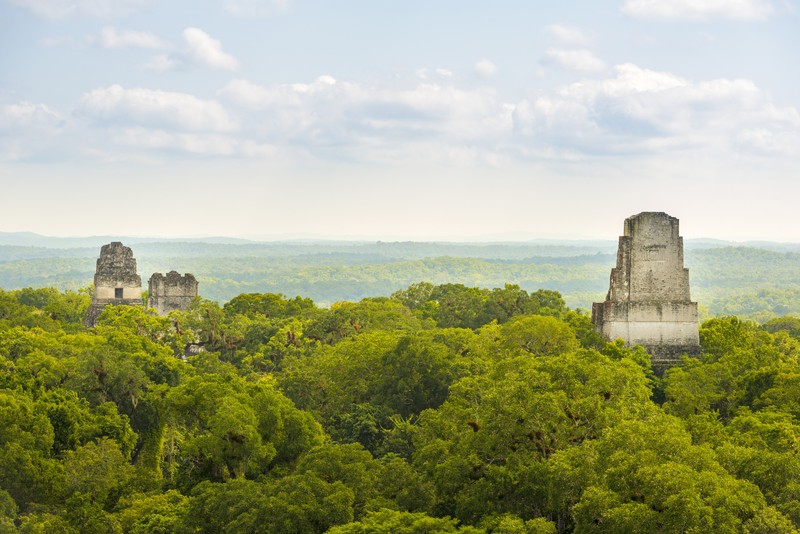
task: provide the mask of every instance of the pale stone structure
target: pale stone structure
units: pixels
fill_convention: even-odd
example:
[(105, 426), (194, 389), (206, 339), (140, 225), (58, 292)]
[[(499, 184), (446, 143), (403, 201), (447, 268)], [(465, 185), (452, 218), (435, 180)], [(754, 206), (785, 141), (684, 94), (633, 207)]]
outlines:
[(137, 272), (136, 261), (130, 248), (125, 246), (120, 242), (113, 242), (102, 246), (100, 256), (97, 260), (96, 272), (94, 276), (94, 292), (93, 299), (84, 321), (87, 326), (93, 326), (97, 318), (105, 307), (111, 304), (142, 305), (141, 286), (141, 279)]
[(148, 308), (155, 308), (159, 315), (165, 315), (174, 310), (186, 310), (198, 294), (198, 283), (194, 276), (188, 273), (182, 276), (177, 271), (171, 271), (165, 276), (160, 273), (154, 273), (149, 280)]
[[(120, 242), (114, 242), (102, 246), (94, 277), (94, 293), (91, 305), (84, 320), (85, 326), (94, 326), (97, 318), (106, 306), (115, 304), (143, 306), (141, 286), (141, 279), (137, 272), (137, 265), (131, 249)], [(183, 276), (172, 270), (165, 276), (159, 273), (152, 274), (149, 283), (148, 307), (156, 308), (158, 315), (166, 315), (170, 310), (186, 310), (194, 298), (198, 296), (198, 283), (194, 276), (188, 273)]]
[(689, 274), (683, 263), (683, 241), (679, 234), (679, 220), (662, 212), (644, 212), (624, 220), (624, 235), (619, 238), (617, 265), (611, 270), (610, 287), (605, 302), (593, 304), (592, 321), (608, 340), (621, 338), (631, 345), (641, 345), (649, 351), (654, 369), (660, 371), (674, 363), (683, 354), (698, 356), (700, 352), (697, 303), (690, 300)]

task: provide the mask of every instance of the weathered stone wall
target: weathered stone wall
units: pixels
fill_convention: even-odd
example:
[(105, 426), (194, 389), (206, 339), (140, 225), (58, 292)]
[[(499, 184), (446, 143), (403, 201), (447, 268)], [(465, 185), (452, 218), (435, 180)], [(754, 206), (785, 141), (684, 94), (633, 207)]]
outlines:
[(198, 296), (198, 283), (194, 276), (188, 273), (182, 276), (177, 271), (171, 271), (165, 276), (160, 273), (154, 273), (149, 280), (149, 286), (148, 307), (155, 308), (159, 315), (165, 315), (173, 310), (186, 310), (194, 298)]
[(130, 248), (125, 246), (120, 242), (113, 242), (101, 247), (100, 257), (97, 259), (96, 270), (94, 277), (94, 292), (93, 299), (84, 321), (87, 326), (93, 326), (97, 317), (108, 304), (142, 305), (141, 292), (141, 278), (137, 273), (136, 261)]
[(699, 355), (699, 344), (697, 304), (690, 299), (689, 274), (683, 263), (683, 243), (679, 233), (679, 220), (662, 212), (644, 212), (626, 219), (624, 227), (624, 235), (619, 238), (617, 265), (611, 271), (609, 290), (605, 302), (593, 304), (592, 320), (608, 340), (622, 338), (629, 344), (643, 345), (651, 354), (654, 368), (661, 369), (674, 363), (681, 354)]

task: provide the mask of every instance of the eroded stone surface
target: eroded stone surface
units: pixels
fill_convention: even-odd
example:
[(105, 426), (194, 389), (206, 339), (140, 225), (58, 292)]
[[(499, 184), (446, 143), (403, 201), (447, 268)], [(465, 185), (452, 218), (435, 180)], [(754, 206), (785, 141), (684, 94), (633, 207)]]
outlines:
[(125, 246), (120, 242), (113, 242), (102, 246), (100, 256), (97, 260), (96, 271), (94, 278), (94, 292), (93, 299), (84, 321), (87, 326), (93, 326), (97, 318), (105, 307), (110, 304), (142, 305), (141, 288), (141, 279), (137, 272), (136, 261), (130, 248)]
[(160, 273), (154, 273), (149, 280), (148, 308), (155, 308), (159, 315), (165, 315), (173, 310), (186, 310), (194, 298), (198, 296), (198, 283), (194, 276), (188, 273), (182, 276), (177, 271), (171, 271), (165, 276)]
[(622, 337), (630, 345), (642, 345), (650, 352), (654, 368), (662, 370), (675, 362), (682, 354), (699, 355), (699, 344), (697, 303), (691, 302), (688, 270), (683, 265), (683, 243), (679, 233), (679, 220), (662, 212), (643, 212), (625, 220), (624, 235), (619, 238), (617, 265), (611, 271), (609, 292), (604, 302), (593, 304), (592, 321), (609, 341)]

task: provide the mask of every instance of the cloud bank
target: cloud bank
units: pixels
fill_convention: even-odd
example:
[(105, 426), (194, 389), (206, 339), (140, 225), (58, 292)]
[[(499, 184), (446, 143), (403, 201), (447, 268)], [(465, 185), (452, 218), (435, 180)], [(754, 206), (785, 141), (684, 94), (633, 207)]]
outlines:
[(460, 77), (441, 75), (401, 83), (394, 79), (368, 84), (323, 75), (308, 83), (258, 84), (244, 78), (235, 79), (220, 88), (215, 98), (200, 98), (189, 93), (112, 85), (98, 88), (84, 94), (71, 114), (25, 102), (6, 105), (0, 116), (0, 133), (44, 131), (55, 137), (66, 127), (96, 130), (97, 150), (115, 151), (115, 146), (147, 151), (167, 150), (220, 157), (283, 158), (307, 157), (393, 164), (413, 160), (446, 164), (502, 166), (522, 161), (587, 159), (598, 156), (641, 156), (700, 153), (722, 157), (739, 153), (790, 159), (800, 150), (800, 114), (795, 107), (780, 107), (751, 80), (721, 78), (695, 81), (670, 73), (624, 63), (539, 95), (514, 101), (506, 100), (491, 88), (471, 85)]

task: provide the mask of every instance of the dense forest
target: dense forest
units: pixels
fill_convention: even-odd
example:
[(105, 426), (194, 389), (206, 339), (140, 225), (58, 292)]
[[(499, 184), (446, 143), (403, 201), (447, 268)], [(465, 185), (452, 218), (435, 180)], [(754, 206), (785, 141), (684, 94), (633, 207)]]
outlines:
[(415, 283), (390, 295), (321, 307), (308, 298), (268, 293), (243, 293), (222, 304), (198, 298), (190, 310), (160, 317), (138, 307), (108, 306), (92, 329), (80, 324), (90, 300), (88, 292), (30, 288), (0, 291), (0, 533), (413, 533), (718, 532), (784, 533), (800, 528), (800, 319), (784, 315), (760, 324), (731, 316), (708, 319), (701, 326), (702, 359), (685, 359), (661, 376), (653, 374), (645, 351), (600, 339), (585, 312), (570, 309), (558, 292), (547, 289), (529, 291), (511, 284), (489, 290), (457, 284)]

